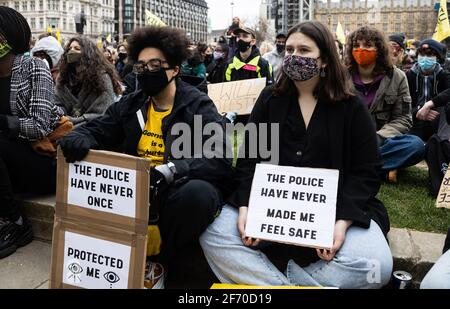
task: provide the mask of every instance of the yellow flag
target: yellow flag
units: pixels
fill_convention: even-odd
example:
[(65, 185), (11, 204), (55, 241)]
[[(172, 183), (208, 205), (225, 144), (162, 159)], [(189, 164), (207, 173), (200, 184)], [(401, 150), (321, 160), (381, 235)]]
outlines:
[(49, 26), (48, 25), (47, 32), (47, 33), (51, 34), (52, 32), (52, 28)]
[(438, 19), (436, 28), (432, 38), (435, 40), (440, 42), (450, 36), (450, 28), (448, 15), (447, 8), (447, 1), (445, 0), (441, 0), (440, 2), (440, 6), (438, 15)]
[(146, 9), (145, 11), (146, 19), (146, 24), (152, 26), (156, 26), (163, 27), (167, 26), (161, 19)]
[(106, 39), (107, 42), (110, 43), (111, 43), (112, 39), (111, 34), (109, 34)]
[(59, 27), (56, 32), (56, 36), (59, 43), (60, 45), (61, 43), (61, 35)]
[(340, 22), (338, 22), (336, 30), (336, 35), (337, 39), (341, 44), (345, 45), (346, 41), (346, 37), (342, 26)]

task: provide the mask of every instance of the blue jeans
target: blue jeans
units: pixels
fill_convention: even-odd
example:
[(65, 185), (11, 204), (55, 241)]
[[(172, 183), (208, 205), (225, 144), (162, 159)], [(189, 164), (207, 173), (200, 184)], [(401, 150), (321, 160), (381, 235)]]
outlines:
[(442, 255), (432, 268), (427, 274), (421, 283), (420, 289), (450, 289), (450, 249), (443, 255)]
[(422, 161), (425, 157), (425, 146), (423, 141), (418, 137), (414, 135), (400, 135), (388, 139), (381, 145), (380, 149), (383, 162), (382, 171), (388, 171), (413, 166)]
[(348, 229), (344, 244), (333, 260), (329, 262), (321, 260), (303, 268), (297, 265), (293, 260), (289, 261), (285, 275), (277, 269), (262, 251), (250, 248), (243, 245), (237, 226), (238, 210), (229, 205), (225, 205), (220, 216), (210, 225), (200, 238), (200, 243), (211, 268), (219, 280), (224, 283), (266, 286), (292, 285), (307, 286), (320, 286), (346, 288), (381, 288), (389, 282), (391, 275), (393, 264), (391, 252), (383, 233), (376, 223), (372, 221), (369, 230), (353, 226)]

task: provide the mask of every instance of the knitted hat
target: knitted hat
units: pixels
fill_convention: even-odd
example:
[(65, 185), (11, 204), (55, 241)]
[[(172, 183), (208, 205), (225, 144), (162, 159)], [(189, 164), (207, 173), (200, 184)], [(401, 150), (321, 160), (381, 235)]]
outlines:
[(402, 49), (405, 50), (406, 50), (405, 39), (406, 39), (404, 35), (402, 34), (397, 34), (389, 36), (389, 40), (390, 42), (394, 42), (401, 46)]
[(445, 58), (445, 46), (439, 42), (435, 40), (431, 39), (426, 39), (420, 42), (420, 48), (423, 48), (423, 45), (428, 45), (428, 47), (436, 52), (441, 58)]

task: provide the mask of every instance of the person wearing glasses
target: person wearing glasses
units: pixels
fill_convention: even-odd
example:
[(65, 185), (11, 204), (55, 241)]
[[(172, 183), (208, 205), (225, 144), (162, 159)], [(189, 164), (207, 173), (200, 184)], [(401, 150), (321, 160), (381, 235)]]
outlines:
[[(199, 237), (220, 212), (222, 205), (222, 184), (225, 179), (229, 179), (231, 171), (231, 160), (214, 155), (214, 149), (207, 153), (206, 147), (191, 147), (199, 141), (205, 146), (205, 142), (209, 139), (209, 135), (187, 137), (191, 144), (180, 147), (177, 138), (187, 138), (183, 135), (187, 129), (194, 133), (194, 124), (203, 126), (215, 124), (215, 129), (224, 130), (224, 123), (213, 102), (207, 95), (178, 78), (181, 65), (188, 55), (188, 39), (182, 31), (171, 27), (148, 27), (135, 30), (129, 40), (129, 56), (133, 63), (139, 86), (137, 91), (126, 96), (108, 108), (104, 115), (76, 129), (60, 142), (65, 157), (68, 163), (84, 160), (90, 149), (98, 149), (114, 151), (121, 150), (130, 155), (151, 159), (150, 180), (150, 208), (149, 237), (147, 255), (152, 257), (153, 264), (169, 266), (169, 275), (184, 260), (186, 251)], [(225, 133), (219, 142), (225, 143)], [(161, 280), (155, 285), (161, 287)]]

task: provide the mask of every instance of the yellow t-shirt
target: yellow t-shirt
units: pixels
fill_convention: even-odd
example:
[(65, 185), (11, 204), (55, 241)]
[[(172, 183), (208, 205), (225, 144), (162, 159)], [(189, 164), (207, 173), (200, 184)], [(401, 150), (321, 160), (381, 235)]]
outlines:
[(166, 111), (162, 112), (155, 111), (153, 104), (150, 103), (150, 106), (148, 110), (147, 121), (141, 138), (137, 150), (138, 156), (148, 158), (151, 160), (151, 166), (153, 167), (158, 166), (163, 164), (164, 154), (165, 148), (162, 131), (162, 120), (167, 116), (171, 114), (172, 108)]

